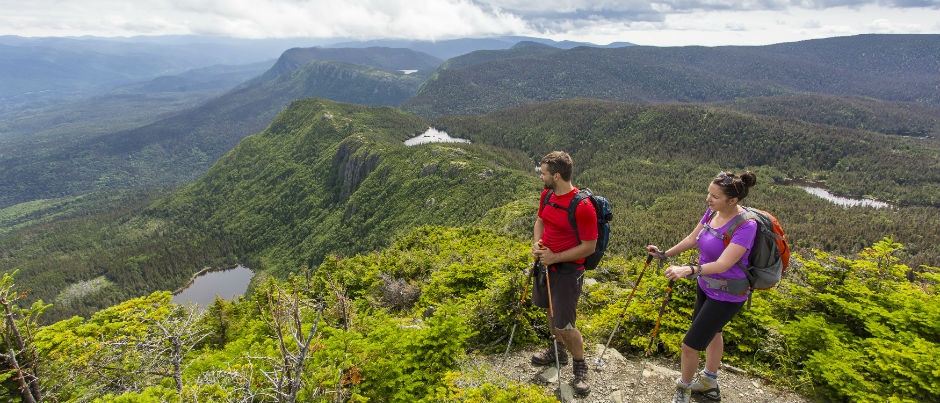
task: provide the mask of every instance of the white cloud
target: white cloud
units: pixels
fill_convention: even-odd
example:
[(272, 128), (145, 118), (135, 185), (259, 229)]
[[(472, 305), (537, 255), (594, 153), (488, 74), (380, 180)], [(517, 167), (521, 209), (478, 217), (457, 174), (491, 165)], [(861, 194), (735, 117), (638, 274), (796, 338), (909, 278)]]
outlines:
[(664, 0), (657, 1), (623, 0), (546, 0), (535, 2), (528, 0), (350, 0), (331, 2), (320, 0), (155, 0), (145, 1), (107, 0), (36, 0), (28, 1), (0, 0), (0, 35), (45, 36), (95, 35), (118, 36), (173, 34), (198, 34), (257, 38), (266, 37), (350, 38), (362, 39), (401, 38), (432, 40), (500, 35), (528, 35), (604, 44), (617, 41), (666, 46), (677, 45), (766, 44), (830, 36), (866, 33), (940, 33), (940, 2), (929, 0)]
[(859, 8), (833, 8), (822, 10), (813, 10), (794, 8), (781, 11), (704, 11), (693, 13), (671, 13), (661, 22), (642, 22), (625, 24), (618, 27), (577, 32), (586, 40), (596, 43), (604, 44), (615, 41), (625, 41), (643, 45), (674, 46), (695, 44), (708, 46), (719, 45), (758, 45), (797, 41), (809, 39), (870, 33), (904, 33), (935, 34), (940, 33), (940, 18), (924, 9), (889, 9), (868, 6)]

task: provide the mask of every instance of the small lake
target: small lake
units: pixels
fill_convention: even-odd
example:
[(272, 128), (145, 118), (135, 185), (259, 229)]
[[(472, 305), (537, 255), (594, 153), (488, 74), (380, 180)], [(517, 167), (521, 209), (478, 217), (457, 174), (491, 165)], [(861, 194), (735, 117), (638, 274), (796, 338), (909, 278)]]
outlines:
[(231, 269), (208, 271), (197, 276), (191, 284), (172, 297), (172, 303), (185, 304), (193, 303), (201, 307), (210, 306), (215, 300), (216, 295), (228, 301), (244, 294), (254, 274), (252, 270), (242, 265), (239, 265)]
[(892, 206), (888, 203), (872, 199), (864, 198), (850, 198), (833, 195), (825, 189), (820, 187), (801, 185), (793, 185), (811, 194), (829, 201), (837, 205), (845, 207), (862, 207), (885, 208), (891, 208)]
[(423, 133), (409, 139), (403, 143), (407, 146), (411, 146), (430, 143), (452, 143), (457, 142), (470, 143), (470, 140), (458, 138), (454, 138), (444, 131), (440, 131), (431, 127), (430, 127)]

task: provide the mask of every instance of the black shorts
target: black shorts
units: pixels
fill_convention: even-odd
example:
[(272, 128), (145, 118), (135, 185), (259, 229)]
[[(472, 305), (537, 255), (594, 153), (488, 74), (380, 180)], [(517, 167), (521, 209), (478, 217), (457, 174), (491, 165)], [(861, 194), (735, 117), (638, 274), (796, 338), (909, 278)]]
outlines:
[(728, 302), (715, 300), (707, 297), (701, 287), (696, 287), (697, 291), (696, 300), (692, 316), (692, 324), (690, 328), (683, 339), (683, 343), (699, 351), (704, 351), (710, 343), (717, 333), (721, 332), (724, 326), (732, 319), (745, 303), (745, 301), (739, 302)]
[[(548, 271), (548, 281), (551, 286), (550, 292), (552, 301), (553, 321), (553, 326), (558, 329), (571, 329), (576, 328), (577, 304), (582, 290), (584, 270), (575, 268), (584, 266), (564, 263), (560, 265), (554, 265)], [(533, 288), (532, 301), (537, 307), (549, 309), (547, 289), (536, 284)], [(540, 277), (536, 276), (533, 280), (537, 282)]]

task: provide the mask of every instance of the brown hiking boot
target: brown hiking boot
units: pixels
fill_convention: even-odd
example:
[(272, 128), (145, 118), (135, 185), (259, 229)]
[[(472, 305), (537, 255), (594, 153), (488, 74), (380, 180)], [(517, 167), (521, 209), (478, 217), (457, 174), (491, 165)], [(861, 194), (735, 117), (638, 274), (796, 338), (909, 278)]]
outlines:
[(576, 359), (572, 361), (574, 378), (570, 383), (573, 389), (575, 395), (582, 396), (588, 395), (590, 392), (590, 387), (588, 383), (588, 367), (585, 360), (578, 360)]
[(539, 366), (556, 365), (555, 353), (557, 348), (559, 365), (568, 365), (568, 356), (566, 351), (564, 345), (556, 342), (556, 346), (550, 345), (545, 351), (536, 354), (531, 357), (531, 363), (534, 365)]

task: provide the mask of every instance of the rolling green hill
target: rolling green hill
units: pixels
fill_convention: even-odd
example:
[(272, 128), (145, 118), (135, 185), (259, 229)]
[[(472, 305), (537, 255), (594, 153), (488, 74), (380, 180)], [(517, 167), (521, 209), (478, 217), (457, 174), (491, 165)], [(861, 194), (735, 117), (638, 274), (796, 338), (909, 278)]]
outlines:
[[(410, 74), (389, 70), (393, 66), (403, 69), (432, 66), (437, 59), (405, 49), (351, 49), (345, 59), (377, 63), (386, 69), (313, 58), (343, 58), (344, 49), (322, 51), (297, 49), (289, 51), (265, 74), (221, 96), (142, 126), (110, 131), (95, 127), (96, 135), (75, 139), (60, 133), (67, 141), (43, 141), (40, 147), (19, 148), (22, 152), (3, 151), (0, 155), (0, 168), (5, 174), (0, 179), (0, 207), (40, 199), (73, 196), (94, 191), (152, 187), (190, 183), (199, 178), (217, 159), (230, 150), (244, 137), (263, 130), (284, 107), (296, 98), (317, 97), (370, 105), (396, 105), (413, 94), (424, 79), (421, 73)], [(116, 93), (116, 100), (126, 99)], [(106, 105), (103, 99), (98, 105)]]
[(787, 118), (828, 125), (895, 135), (937, 139), (940, 138), (940, 105), (931, 106), (910, 102), (892, 102), (860, 97), (837, 97), (821, 95), (786, 95), (771, 97), (756, 97), (716, 103), (713, 105), (749, 113)]
[[(120, 298), (160, 289), (176, 289), (200, 268), (222, 266), (240, 261), (281, 275), (302, 265), (316, 266), (328, 253), (353, 254), (384, 245), (401, 232), (422, 224), (458, 225), (475, 223), (488, 214), (498, 218), (519, 213), (506, 207), (533, 186), (528, 170), (517, 163), (525, 158), (512, 151), (480, 145), (407, 147), (402, 142), (430, 127), (426, 120), (397, 110), (308, 99), (295, 102), (264, 131), (247, 138), (221, 159), (202, 179), (144, 209), (142, 203), (114, 202), (125, 207), (107, 214), (87, 216), (83, 210), (68, 211), (55, 221), (15, 231), (0, 239), (0, 267), (20, 268), (22, 281), (33, 290), (32, 297), (51, 301), (72, 282), (106, 276), (115, 287), (87, 297), (86, 304), (54, 307), (50, 317), (104, 307)], [(20, 226), (29, 211), (11, 214), (10, 222)]]
[(240, 247), (239, 253), (253, 265), (283, 271), (305, 264), (314, 267), (329, 253), (347, 255), (370, 250), (386, 244), (400, 232), (424, 224), (465, 225), (477, 222), (483, 216), (512, 202), (532, 184), (515, 163), (520, 157), (513, 151), (477, 145), (462, 146), (438, 145), (407, 147), (402, 142), (426, 130), (430, 124), (418, 117), (390, 108), (369, 108), (320, 100), (307, 99), (295, 102), (262, 133), (248, 137), (222, 159), (200, 180), (152, 207), (146, 215), (180, 222), (183, 226), (219, 228)]
[[(201, 268), (240, 263), (281, 276), (302, 266), (317, 267), (329, 254), (348, 256), (380, 248), (399, 235), (421, 225), (483, 225), (523, 239), (529, 236), (539, 185), (532, 171), (535, 161), (551, 149), (570, 150), (577, 164), (575, 183), (608, 196), (614, 204), (614, 253), (636, 255), (641, 245), (672, 242), (693, 223), (703, 206), (703, 182), (720, 170), (753, 169), (760, 181), (749, 202), (775, 212), (785, 225), (795, 247), (852, 254), (890, 234), (905, 245), (905, 258), (913, 264), (937, 265), (940, 260), (937, 148), (926, 148), (914, 139), (758, 116), (706, 106), (644, 105), (580, 99), (530, 105), (481, 116), (447, 118), (432, 122), (393, 108), (345, 104), (319, 99), (297, 100), (263, 132), (248, 137), (223, 157), (199, 180), (150, 204), (159, 194), (114, 201), (123, 208), (101, 208), (102, 214), (85, 214), (91, 208), (36, 206), (48, 215), (69, 208), (57, 219), (30, 226), (29, 210), (6, 214), (19, 229), (0, 238), (0, 267), (19, 268), (21, 281), (33, 290), (32, 297), (51, 301), (70, 284), (104, 276), (115, 285), (74, 305), (53, 307), (49, 317), (97, 309), (119, 300), (157, 290), (174, 290)], [(844, 209), (796, 189), (775, 183), (789, 176), (824, 180), (836, 191), (876, 196), (903, 204), (899, 209)], [(406, 146), (402, 142), (433, 125), (474, 143)]]

